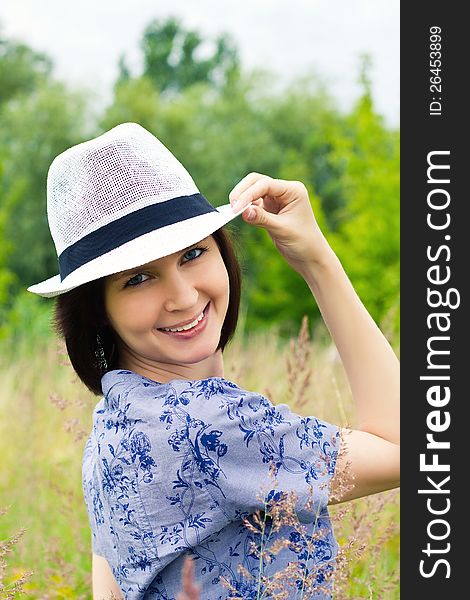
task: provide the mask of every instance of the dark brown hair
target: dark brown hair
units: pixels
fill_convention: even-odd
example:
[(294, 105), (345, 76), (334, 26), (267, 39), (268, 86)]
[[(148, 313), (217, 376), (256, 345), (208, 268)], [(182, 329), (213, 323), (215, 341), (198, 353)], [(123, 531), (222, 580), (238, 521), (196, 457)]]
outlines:
[[(57, 297), (54, 318), (55, 329), (64, 339), (70, 360), (75, 371), (83, 383), (95, 394), (101, 395), (101, 378), (105, 372), (118, 368), (119, 359), (115, 334), (107, 319), (104, 301), (104, 277), (78, 287)], [(222, 328), (218, 347), (223, 351), (235, 331), (238, 318), (241, 290), (241, 271), (235, 252), (231, 234), (225, 226), (211, 234), (217, 244), (228, 273), (230, 293), (227, 313)]]

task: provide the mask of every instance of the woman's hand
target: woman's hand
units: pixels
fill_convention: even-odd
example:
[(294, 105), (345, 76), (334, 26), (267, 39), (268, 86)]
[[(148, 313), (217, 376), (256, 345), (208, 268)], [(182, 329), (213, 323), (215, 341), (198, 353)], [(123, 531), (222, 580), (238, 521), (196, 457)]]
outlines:
[(294, 269), (301, 273), (306, 264), (316, 263), (320, 264), (328, 257), (335, 255), (316, 222), (305, 185), (298, 181), (289, 181), (276, 179), (257, 173), (250, 173), (235, 186), (229, 195), (233, 210), (237, 212), (245, 206), (249, 207), (241, 214), (246, 222), (266, 229), (280, 252)]

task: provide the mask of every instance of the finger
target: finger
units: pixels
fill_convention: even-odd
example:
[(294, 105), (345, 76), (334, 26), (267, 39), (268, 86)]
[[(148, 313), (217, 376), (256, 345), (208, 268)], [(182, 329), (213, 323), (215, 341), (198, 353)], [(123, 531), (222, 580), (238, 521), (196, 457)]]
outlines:
[[(277, 214), (279, 212), (280, 208), (279, 202), (277, 199), (270, 196), (264, 196), (264, 197), (260, 205), (263, 208), (267, 211), (273, 213)], [(251, 203), (254, 204), (258, 204), (255, 202)]]
[(194, 572), (194, 566), (193, 561), (190, 557), (186, 557), (183, 564), (182, 575), (182, 584), (183, 592), (188, 596), (188, 600), (199, 600), (199, 595), (200, 587), (195, 583)]
[(255, 172), (251, 172), (242, 179), (232, 190), (229, 194), (229, 199), (232, 205), (237, 200), (241, 193), (245, 191), (249, 187), (256, 181), (264, 175)]
[(242, 214), (242, 216), (245, 221), (251, 224), (267, 229), (274, 234), (281, 231), (277, 220), (279, 217), (261, 208), (263, 207), (250, 205)]
[(254, 205), (259, 206), (269, 212), (278, 214), (279, 210), (279, 204), (276, 199), (269, 196), (265, 196), (262, 198), (257, 199), (259, 200), (255, 200), (250, 204)]
[(288, 202), (283, 202), (283, 198), (287, 199), (289, 191), (288, 184), (290, 183), (283, 180), (273, 179), (266, 176), (262, 176), (244, 191), (240, 195), (232, 207), (235, 212), (241, 210), (244, 206), (248, 206), (253, 201), (268, 196), (277, 201), (277, 205), (281, 207)]

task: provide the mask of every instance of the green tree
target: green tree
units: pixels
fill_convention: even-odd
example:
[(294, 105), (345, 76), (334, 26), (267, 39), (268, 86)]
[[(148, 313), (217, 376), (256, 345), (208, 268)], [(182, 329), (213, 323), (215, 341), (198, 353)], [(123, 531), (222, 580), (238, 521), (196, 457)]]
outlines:
[[(380, 320), (398, 301), (398, 138), (396, 133), (387, 129), (374, 108), (366, 78), (367, 72), (362, 70), (363, 94), (351, 114), (342, 115), (320, 81), (311, 75), (292, 82), (281, 91), (273, 94), (277, 81), (273, 75), (262, 71), (245, 73), (217, 91), (208, 83), (192, 85), (170, 98), (154, 90), (148, 78), (130, 79), (116, 89), (115, 100), (106, 112), (102, 124), (104, 130), (124, 120), (136, 120), (156, 134), (188, 169), (202, 193), (216, 206), (226, 203), (231, 188), (250, 171), (265, 173), (273, 177), (301, 180), (307, 185), (315, 215), (322, 229), (334, 246), (361, 296), (374, 317)], [(247, 313), (247, 328), (267, 327), (274, 322), (282, 324), (280, 333), (291, 334), (295, 332), (303, 314), (309, 314), (312, 322), (319, 317), (319, 312), (303, 281), (274, 250), (268, 234), (238, 220), (233, 223), (244, 273), (243, 306)], [(376, 280), (381, 282), (379, 289), (375, 287)], [(371, 200), (381, 198), (380, 203)]]
[(4, 39), (0, 36), (0, 106), (12, 98), (21, 93), (28, 93), (34, 90), (38, 84), (49, 78), (52, 68), (52, 64), (49, 58), (43, 54), (34, 51), (25, 44)]
[[(320, 81), (312, 75), (291, 82), (280, 90), (275, 75), (260, 70), (247, 73), (235, 68), (237, 76), (222, 78), (223, 84), (215, 85), (212, 71), (198, 69), (195, 49), (192, 61), (183, 61), (181, 51), (186, 32), (181, 26), (171, 28), (167, 23), (166, 60), (170, 68), (166, 82), (157, 84), (149, 71), (136, 77), (124, 72), (115, 87), (113, 100), (102, 116), (97, 129), (84, 127), (88, 114), (85, 100), (51, 79), (39, 80), (34, 89), (16, 93), (0, 107), (3, 126), (0, 132), (0, 234), (0, 304), (9, 293), (57, 273), (57, 261), (46, 220), (46, 172), (53, 158), (66, 148), (124, 121), (136, 121), (154, 133), (188, 169), (202, 193), (216, 206), (227, 203), (230, 190), (249, 172), (255, 171), (279, 178), (301, 180), (307, 185), (316, 219), (338, 254), (364, 303), (378, 322), (398, 305), (399, 284), (398, 133), (387, 128), (373, 106), (366, 62), (361, 68), (362, 96), (350, 113), (342, 115)], [(232, 222), (244, 274), (243, 310), (247, 313), (247, 327), (260, 328), (281, 323), (281, 333), (296, 333), (303, 313), (310, 315), (312, 323), (320, 314), (304, 282), (277, 253), (268, 234), (239, 220)], [(174, 66), (184, 63), (191, 66), (192, 76)], [(154, 22), (153, 41), (160, 44), (159, 29)], [(28, 305), (23, 303), (17, 315), (24, 315)]]
[[(0, 107), (1, 137), (5, 138), (5, 132), (8, 127), (7, 117), (5, 108), (9, 102), (19, 97), (24, 97), (31, 93), (50, 76), (52, 64), (48, 57), (41, 53), (35, 52), (25, 44), (5, 39), (0, 36)], [(19, 181), (8, 189), (8, 174), (9, 152), (4, 143), (0, 148), (0, 307), (6, 304), (11, 297), (12, 290), (17, 282), (17, 278), (10, 265), (9, 260), (14, 249), (14, 245), (7, 235), (10, 214), (17, 190), (22, 186)]]
[(337, 148), (336, 161), (347, 166), (341, 178), (349, 202), (335, 214), (340, 226), (332, 238), (332, 243), (355, 286), (359, 295), (375, 319), (380, 322), (386, 316), (392, 317), (392, 328), (396, 333), (399, 328), (400, 222), (399, 200), (400, 196), (400, 183), (399, 132), (386, 128), (382, 117), (375, 112), (371, 95), (368, 73), (369, 62), (366, 56), (361, 68), (360, 79), (363, 86), (363, 94), (347, 119), (347, 129)]
[(46, 181), (48, 168), (54, 157), (68, 147), (83, 140), (84, 133), (85, 103), (81, 96), (71, 94), (59, 83), (49, 82), (40, 86), (31, 94), (19, 95), (14, 102), (7, 103), (2, 110), (3, 125), (0, 134), (0, 154), (3, 158), (2, 189), (0, 193), (0, 205), (4, 214), (4, 240), (10, 247), (7, 258), (7, 267), (15, 275), (19, 287), (24, 287), (57, 273), (58, 268), (55, 250), (48, 228), (46, 209)]
[[(177, 18), (171, 17), (165, 20), (154, 20), (146, 28), (143, 34), (141, 45), (144, 66), (142, 75), (152, 81), (158, 90), (162, 92), (177, 93), (196, 83), (208, 83), (215, 87), (222, 87), (231, 79), (237, 76), (239, 69), (239, 61), (237, 49), (228, 34), (224, 34), (218, 37), (215, 42), (215, 48), (207, 58), (200, 56), (204, 45), (204, 41), (199, 32), (185, 29)], [(119, 64), (120, 75), (118, 80), (121, 84), (132, 77), (123, 56)]]

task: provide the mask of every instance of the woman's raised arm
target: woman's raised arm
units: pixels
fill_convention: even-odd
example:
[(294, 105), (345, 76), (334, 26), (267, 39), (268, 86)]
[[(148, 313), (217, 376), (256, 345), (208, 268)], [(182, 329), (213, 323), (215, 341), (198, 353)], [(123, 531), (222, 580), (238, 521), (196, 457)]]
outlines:
[(344, 436), (346, 451), (339, 459), (332, 485), (332, 497), (336, 500), (337, 482), (346, 477), (355, 486), (339, 500), (347, 500), (399, 486), (399, 362), (392, 348), (358, 297), (339, 260), (327, 242), (316, 222), (305, 186), (301, 183), (274, 179), (252, 172), (240, 182), (230, 194), (231, 201), (237, 200), (236, 210), (245, 205), (252, 204), (243, 214), (244, 221), (266, 229), (280, 252), (294, 269), (304, 278), (315, 298), (340, 355), (349, 381), (357, 414), (357, 428)]
[[(360, 300), (336, 256), (332, 254), (321, 264), (306, 265), (302, 274), (316, 300), (341, 357), (350, 385), (357, 415), (357, 428), (346, 434), (343, 441), (347, 453), (340, 456), (332, 484), (332, 497), (335, 498), (340, 474), (347, 477), (353, 485), (352, 489), (341, 497), (341, 501), (355, 498), (399, 486), (399, 439), (399, 362), (392, 348)], [(347, 465), (346, 460), (350, 463), (353, 476), (345, 471)]]

